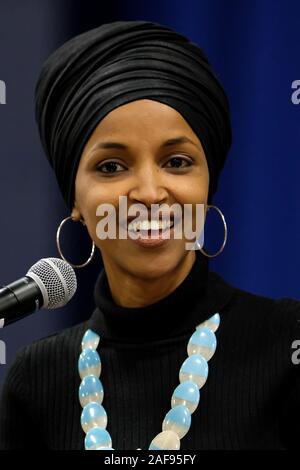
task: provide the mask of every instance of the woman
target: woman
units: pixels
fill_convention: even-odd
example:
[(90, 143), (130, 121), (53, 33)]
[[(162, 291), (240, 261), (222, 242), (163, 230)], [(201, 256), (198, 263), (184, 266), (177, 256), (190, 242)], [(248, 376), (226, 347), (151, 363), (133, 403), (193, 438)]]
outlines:
[[(291, 360), (293, 340), (300, 338), (300, 303), (291, 299), (276, 300), (251, 294), (229, 285), (217, 274), (208, 270), (208, 253), (203, 249), (187, 249), (187, 236), (171, 237), (161, 242), (162, 233), (157, 234), (158, 221), (150, 211), (154, 205), (192, 207), (192, 224), (196, 227), (196, 204), (204, 205), (206, 215), (217, 187), (218, 178), (230, 147), (231, 137), (228, 103), (223, 89), (200, 48), (166, 26), (142, 21), (108, 23), (72, 39), (52, 54), (44, 64), (36, 89), (36, 114), (42, 142), (73, 220), (84, 224), (94, 245), (100, 250), (104, 266), (95, 285), (95, 310), (88, 321), (39, 341), (19, 353), (6, 379), (1, 405), (0, 448), (97, 449), (110, 448), (119, 449), (282, 449), (296, 447), (296, 416), (300, 417), (300, 389), (299, 372)], [(120, 196), (126, 196), (128, 208), (140, 203), (147, 209), (142, 225), (129, 225), (125, 232), (144, 239), (119, 238), (100, 238), (98, 205), (110, 204), (120, 216)], [(163, 233), (173, 235), (179, 219), (174, 215), (175, 229), (164, 228)], [(226, 239), (226, 223), (217, 207), (224, 223), (224, 240), (219, 252), (223, 249)], [(120, 222), (121, 227), (133, 220), (127, 215)]]

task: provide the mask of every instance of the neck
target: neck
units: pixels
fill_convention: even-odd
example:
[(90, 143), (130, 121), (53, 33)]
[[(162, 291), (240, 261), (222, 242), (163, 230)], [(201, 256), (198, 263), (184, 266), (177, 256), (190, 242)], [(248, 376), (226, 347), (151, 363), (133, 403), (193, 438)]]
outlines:
[(123, 270), (103, 257), (103, 262), (107, 277), (113, 301), (118, 305), (124, 307), (133, 308), (144, 307), (157, 302), (171, 293), (180, 285), (189, 273), (195, 261), (196, 256), (194, 251), (189, 251), (179, 262), (175, 267), (172, 266), (171, 270), (161, 276), (156, 276), (152, 279), (139, 277), (127, 271)]

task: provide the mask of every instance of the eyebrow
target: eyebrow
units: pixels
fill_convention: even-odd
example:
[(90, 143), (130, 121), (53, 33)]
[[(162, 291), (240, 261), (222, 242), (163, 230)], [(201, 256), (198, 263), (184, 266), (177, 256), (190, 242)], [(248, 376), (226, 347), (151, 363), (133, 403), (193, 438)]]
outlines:
[[(197, 144), (187, 137), (185, 136), (180, 136), (178, 137), (169, 139), (163, 143), (162, 142), (161, 148), (163, 148), (174, 145), (179, 144), (189, 143), (200, 149), (200, 148)], [(102, 149), (128, 149), (128, 146), (119, 142), (105, 142), (101, 143), (98, 143), (93, 149), (93, 150)]]

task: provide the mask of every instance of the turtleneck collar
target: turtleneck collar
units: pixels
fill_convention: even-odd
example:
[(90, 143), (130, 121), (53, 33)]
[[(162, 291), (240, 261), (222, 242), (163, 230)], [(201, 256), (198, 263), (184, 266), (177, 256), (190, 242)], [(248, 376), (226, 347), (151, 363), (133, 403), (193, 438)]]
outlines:
[(141, 342), (148, 340), (160, 340), (180, 336), (192, 331), (199, 324), (221, 309), (228, 302), (231, 292), (230, 286), (226, 285), (217, 274), (208, 271), (208, 260), (200, 251), (196, 250), (196, 258), (187, 276), (175, 290), (162, 299), (150, 305), (143, 307), (123, 307), (116, 304), (112, 297), (105, 269), (102, 270), (95, 284), (94, 295), (96, 308), (89, 322), (89, 327), (103, 337), (117, 341), (128, 342), (128, 341)]

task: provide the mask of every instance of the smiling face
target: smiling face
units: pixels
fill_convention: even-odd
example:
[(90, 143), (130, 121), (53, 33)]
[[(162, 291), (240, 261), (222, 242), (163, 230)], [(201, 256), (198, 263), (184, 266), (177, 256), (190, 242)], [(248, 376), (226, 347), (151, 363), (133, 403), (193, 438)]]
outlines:
[[(87, 142), (80, 160), (75, 182), (75, 199), (72, 217), (84, 220), (89, 233), (95, 244), (100, 250), (106, 271), (125, 273), (145, 279), (155, 278), (170, 274), (186, 256), (194, 260), (195, 255), (194, 251), (186, 250), (186, 242), (192, 240), (172, 238), (161, 246), (151, 247), (140, 246), (130, 238), (124, 239), (99, 239), (96, 233), (96, 228), (101, 218), (95, 214), (99, 205), (106, 203), (112, 204), (115, 208), (118, 222), (120, 196), (126, 196), (128, 209), (136, 203), (144, 204), (150, 212), (152, 204), (180, 205), (183, 213), (184, 204), (192, 204), (194, 209), (196, 204), (206, 204), (209, 186), (209, 174), (205, 155), (199, 139), (185, 120), (174, 108), (152, 100), (144, 99), (131, 102), (114, 109), (102, 119)], [(167, 140), (185, 137), (176, 143), (170, 142), (164, 146)], [(121, 144), (118, 148), (106, 145), (109, 142)]]

